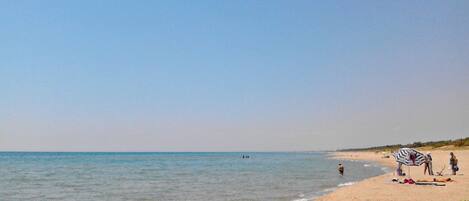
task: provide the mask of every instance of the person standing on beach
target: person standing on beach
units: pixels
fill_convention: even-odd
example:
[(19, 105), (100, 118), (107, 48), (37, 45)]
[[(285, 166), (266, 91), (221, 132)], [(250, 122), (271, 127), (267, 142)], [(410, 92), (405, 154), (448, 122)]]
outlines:
[(398, 162), (397, 170), (396, 171), (398, 176), (405, 176), (405, 172), (404, 174), (402, 168), (402, 163)]
[(456, 173), (459, 169), (458, 165), (457, 167), (458, 161), (456, 157), (453, 152), (450, 152), (450, 163), (452, 171), (452, 174), (455, 175), (456, 175)]
[(344, 166), (342, 164), (338, 164), (338, 170), (340, 175), (343, 176), (344, 172)]
[(428, 171), (429, 175), (433, 175), (432, 164), (432, 159), (430, 151), (429, 153), (428, 151), (425, 157), (425, 161), (424, 176), (426, 173), (428, 169)]

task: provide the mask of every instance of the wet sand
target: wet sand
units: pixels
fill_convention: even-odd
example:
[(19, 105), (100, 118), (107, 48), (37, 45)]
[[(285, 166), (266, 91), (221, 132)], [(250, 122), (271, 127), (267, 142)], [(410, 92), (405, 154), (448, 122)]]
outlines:
[[(433, 170), (435, 174), (444, 168), (444, 177), (424, 175), (424, 165), (417, 167), (410, 167), (410, 177), (415, 180), (421, 179), (445, 178), (449, 177), (455, 181), (446, 183), (446, 186), (426, 186), (403, 184), (396, 183), (391, 181), (394, 177), (402, 180), (409, 177), (409, 167), (403, 165), (403, 169), (408, 175), (399, 177), (394, 173), (397, 166), (393, 156), (389, 153), (361, 152), (335, 152), (332, 157), (341, 160), (361, 160), (377, 162), (385, 166), (390, 167), (391, 172), (380, 176), (370, 178), (357, 183), (353, 185), (340, 188), (335, 191), (321, 197), (316, 200), (321, 201), (336, 201), (341, 200), (366, 201), (440, 201), (444, 200), (453, 201), (458, 201), (469, 200), (469, 150), (455, 150), (453, 151), (458, 159), (460, 171), (455, 175), (451, 175), (451, 171), (449, 168), (449, 156), (450, 150), (440, 150), (436, 151), (431, 151), (433, 159)], [(389, 155), (391, 158), (383, 158), (384, 155)], [(353, 174), (353, 172), (346, 172), (344, 174)], [(426, 151), (421, 152), (426, 153)]]

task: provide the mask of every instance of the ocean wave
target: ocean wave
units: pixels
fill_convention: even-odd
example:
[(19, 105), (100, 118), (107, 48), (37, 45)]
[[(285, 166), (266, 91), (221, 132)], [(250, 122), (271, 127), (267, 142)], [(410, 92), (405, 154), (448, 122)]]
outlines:
[(334, 191), (338, 188), (334, 187), (332, 188), (328, 188), (323, 190), (322, 192), (326, 192), (325, 193)]
[(305, 198), (302, 198), (293, 200), (291, 201), (309, 201), (309, 200)]
[(369, 164), (365, 164), (362, 166), (367, 167), (372, 166)]
[(347, 183), (342, 183), (337, 186), (340, 187), (349, 186), (354, 184), (357, 182), (345, 182)]
[(303, 194), (299, 194), (299, 196), (300, 198), (292, 200), (293, 201), (313, 201), (320, 196), (324, 195), (337, 189), (337, 187), (332, 187), (334, 188), (327, 188), (320, 191), (315, 192), (312, 194), (305, 195)]

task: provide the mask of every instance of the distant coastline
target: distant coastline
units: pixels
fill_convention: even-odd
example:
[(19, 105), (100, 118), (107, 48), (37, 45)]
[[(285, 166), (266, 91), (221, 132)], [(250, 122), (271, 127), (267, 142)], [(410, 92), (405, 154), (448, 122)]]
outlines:
[(429, 150), (433, 149), (446, 150), (448, 150), (469, 149), (469, 137), (465, 137), (467, 138), (463, 138), (451, 140), (430, 141), (424, 142), (417, 142), (406, 144), (398, 144), (378, 146), (362, 148), (358, 148), (340, 149), (336, 151), (393, 151), (403, 147), (422, 149)]

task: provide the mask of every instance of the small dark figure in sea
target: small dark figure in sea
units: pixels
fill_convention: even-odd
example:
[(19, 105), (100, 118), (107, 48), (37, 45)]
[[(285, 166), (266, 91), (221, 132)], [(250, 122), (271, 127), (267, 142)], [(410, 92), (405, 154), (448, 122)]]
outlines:
[(343, 176), (344, 172), (344, 166), (342, 164), (338, 164), (338, 170), (340, 175)]

